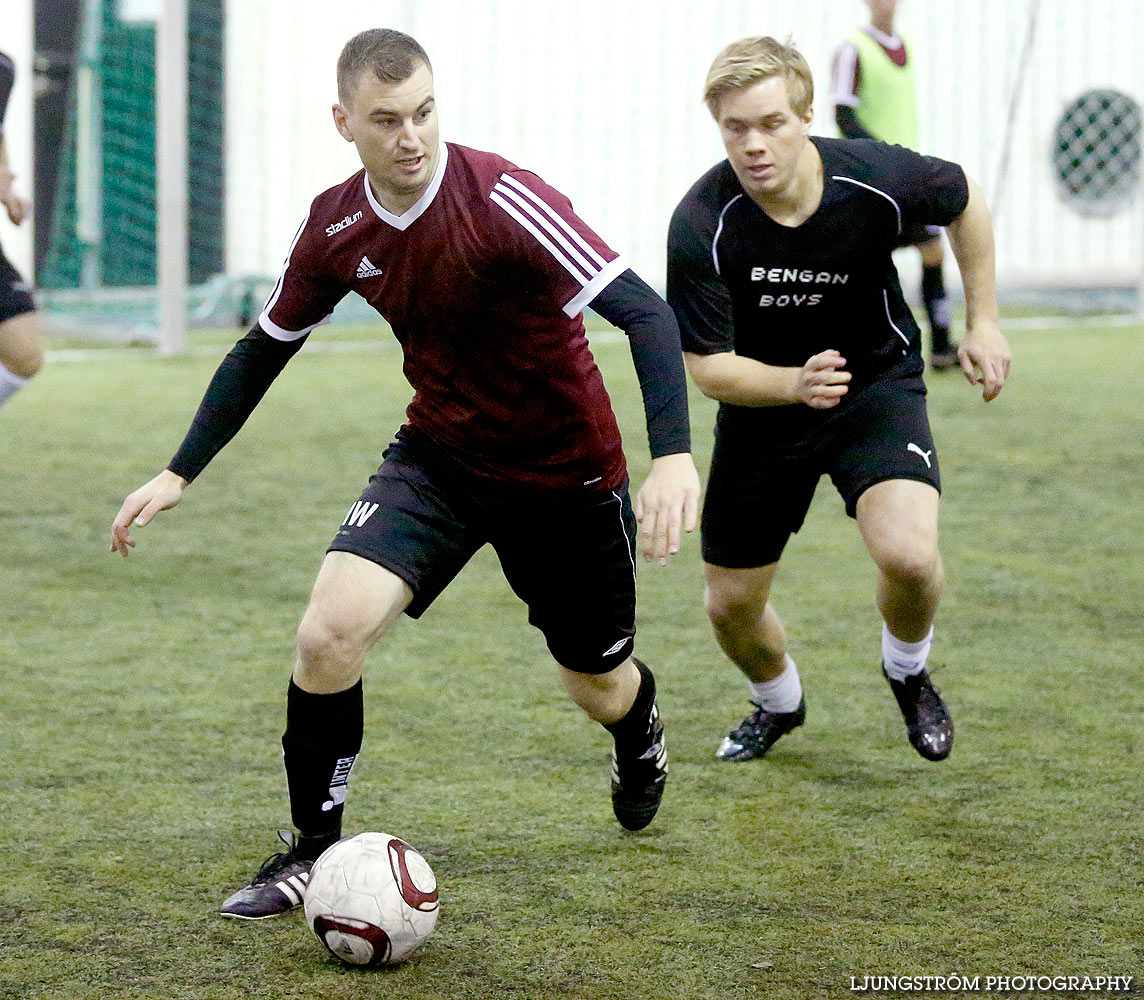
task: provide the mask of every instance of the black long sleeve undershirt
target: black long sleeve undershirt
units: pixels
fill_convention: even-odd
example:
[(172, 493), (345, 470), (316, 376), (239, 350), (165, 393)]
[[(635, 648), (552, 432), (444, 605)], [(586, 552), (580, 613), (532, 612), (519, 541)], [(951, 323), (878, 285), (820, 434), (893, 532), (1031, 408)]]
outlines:
[(858, 120), (855, 110), (851, 105), (839, 104), (835, 106), (836, 123), (842, 136), (846, 138), (856, 139), (857, 138), (874, 139), (878, 138), (862, 127)]
[(627, 335), (644, 403), (650, 449), (653, 458), (690, 451), (690, 434), (686, 382), (678, 325), (671, 307), (629, 268), (608, 284), (591, 303), (592, 309)]
[(256, 324), (244, 338), (236, 343), (220, 364), (208, 387), (185, 438), (167, 468), (190, 483), (211, 460), (236, 434), (288, 362), (299, 351), (307, 336), (286, 342), (271, 337)]

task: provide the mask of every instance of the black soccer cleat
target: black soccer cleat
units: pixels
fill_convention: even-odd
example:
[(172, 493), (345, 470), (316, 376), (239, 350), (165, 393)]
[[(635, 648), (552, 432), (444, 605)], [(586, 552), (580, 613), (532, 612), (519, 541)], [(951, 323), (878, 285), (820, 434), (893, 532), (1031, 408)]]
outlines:
[(764, 756), (778, 739), (804, 723), (806, 716), (806, 701), (803, 695), (796, 710), (786, 713), (768, 712), (756, 703), (753, 712), (734, 730), (724, 738), (715, 755), (719, 760), (737, 762)]
[(918, 674), (907, 677), (904, 681), (896, 681), (890, 678), (883, 665), (883, 673), (890, 685), (906, 723), (910, 743), (919, 754), (930, 761), (940, 761), (948, 756), (952, 748), (954, 731), (951, 716), (937, 689), (924, 669)]
[(279, 837), (287, 847), (286, 851), (273, 854), (263, 863), (250, 884), (234, 893), (223, 903), (218, 912), (224, 917), (248, 920), (260, 920), (279, 916), (301, 906), (314, 861), (297, 857), (295, 837), (291, 833), (279, 831)]
[(638, 831), (650, 824), (660, 806), (668, 772), (668, 763), (663, 723), (659, 715), (657, 704), (653, 701), (650, 714), (649, 731), (651, 745), (639, 756), (621, 755), (614, 745), (612, 755), (611, 794), (614, 813), (620, 824), (627, 830)]

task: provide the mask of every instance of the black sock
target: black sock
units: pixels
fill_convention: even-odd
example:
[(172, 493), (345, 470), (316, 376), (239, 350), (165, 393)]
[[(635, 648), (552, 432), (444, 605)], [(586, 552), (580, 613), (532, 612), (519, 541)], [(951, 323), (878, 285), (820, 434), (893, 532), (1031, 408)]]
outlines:
[(304, 691), (291, 680), (287, 700), (287, 725), (282, 741), (290, 797), (292, 822), (302, 834), (296, 849), (303, 857), (317, 854), (339, 838), (349, 775), (361, 747), (364, 727), (362, 683), (360, 679), (351, 689), (333, 694), (315, 694)]
[(639, 670), (641, 678), (640, 685), (632, 705), (624, 717), (604, 727), (611, 733), (620, 752), (627, 754), (639, 754), (651, 745), (650, 734), (652, 708), (655, 702), (656, 689), (654, 676), (647, 666), (633, 656), (633, 661)]
[(943, 269), (941, 265), (923, 266), (922, 277), (922, 296), (931, 330), (931, 348), (934, 353), (948, 351), (950, 344), (951, 307), (944, 287)]

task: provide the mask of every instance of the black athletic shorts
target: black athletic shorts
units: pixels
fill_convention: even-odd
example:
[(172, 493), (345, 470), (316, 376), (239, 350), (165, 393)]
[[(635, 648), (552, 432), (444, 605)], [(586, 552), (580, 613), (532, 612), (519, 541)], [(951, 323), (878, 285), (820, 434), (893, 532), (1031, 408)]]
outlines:
[(703, 561), (726, 568), (754, 568), (777, 562), (790, 536), (802, 526), (820, 477), (827, 473), (845, 502), (848, 515), (854, 518), (859, 497), (869, 486), (891, 479), (917, 480), (941, 489), (938, 462), (926, 411), (926, 389), (921, 375), (879, 379), (861, 388), (845, 406), (825, 411), (823, 419), (806, 439), (790, 447), (763, 434), (717, 434), (701, 521)]
[(0, 250), (0, 323), (22, 314), (35, 311), (35, 305), (30, 288), (16, 269)]
[(328, 550), (350, 552), (383, 566), (404, 580), (414, 593), (406, 614), (417, 619), (485, 542), (493, 545), (512, 590), (529, 606), (529, 623), (541, 631), (556, 661), (570, 670), (592, 674), (608, 672), (631, 656), (635, 630), (635, 520), (626, 488), (580, 497), (513, 496), (483, 485), (422, 437), (405, 433), (385, 450), (383, 462), (346, 517)]

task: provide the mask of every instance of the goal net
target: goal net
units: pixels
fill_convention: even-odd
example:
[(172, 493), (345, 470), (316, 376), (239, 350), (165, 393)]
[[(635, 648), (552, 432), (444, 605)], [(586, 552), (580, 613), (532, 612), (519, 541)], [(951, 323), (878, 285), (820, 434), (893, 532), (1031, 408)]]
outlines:
[[(676, 0), (582, 0), (578, 4), (530, 0), (396, 0), (380, 8), (350, 0), (325, 0), (320, 12), (307, 0), (188, 0), (190, 97), (190, 306), (193, 323), (234, 322), (276, 275), (289, 242), (313, 195), (359, 168), (352, 148), (335, 134), (330, 117), (337, 53), (350, 34), (383, 22), (418, 37), (433, 59), (444, 138), (495, 150), (556, 185), (652, 285), (663, 288), (666, 230), (671, 211), (693, 182), (723, 155), (716, 129), (700, 99), (711, 58), (728, 42), (749, 33), (791, 37), (809, 58), (817, 84), (815, 133), (835, 134), (829, 91), (833, 51), (869, 11), (859, 0)], [(965, 0), (938, 4), (913, 0), (900, 5), (897, 26), (907, 39), (917, 72), (923, 151), (955, 160), (980, 182), (996, 212), (998, 278), (1004, 297), (1033, 294), (1065, 308), (1125, 306), (1139, 287), (1144, 269), (1144, 209), (1140, 195), (1143, 5), (1133, 0)], [(155, 273), (153, 66), (147, 59), (149, 28), (122, 24), (114, 0), (105, 0), (102, 47), (102, 238), (98, 287), (82, 287), (82, 250), (75, 233), (75, 134), (62, 161), (51, 250), (37, 278), (64, 310), (87, 300), (112, 313), (122, 315), (130, 288), (144, 311)], [(335, 315), (364, 316), (359, 304), (349, 301)], [(908, 293), (918, 277), (903, 268)]]

